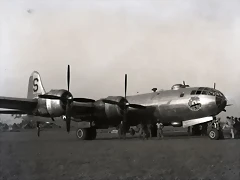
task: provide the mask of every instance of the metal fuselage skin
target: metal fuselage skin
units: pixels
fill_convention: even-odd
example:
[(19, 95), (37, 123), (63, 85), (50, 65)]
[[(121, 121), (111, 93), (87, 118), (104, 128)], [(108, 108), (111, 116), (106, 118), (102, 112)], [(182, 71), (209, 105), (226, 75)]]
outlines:
[[(135, 126), (142, 122), (154, 122), (158, 119), (166, 125), (170, 125), (174, 122), (182, 122), (186, 120), (196, 119), (211, 116), (215, 116), (224, 110), (226, 105), (226, 99), (224, 95), (219, 91), (215, 89), (211, 88), (203, 87), (189, 87), (185, 88), (180, 88), (173, 90), (166, 90), (143, 94), (140, 94), (132, 96), (127, 96), (128, 102), (132, 104), (139, 104), (148, 108), (144, 109), (139, 109), (129, 108), (127, 115), (128, 122), (130, 126)], [(91, 113), (90, 111), (91, 116), (87, 115), (79, 116), (75, 116), (74, 121), (95, 121), (100, 127), (117, 126), (120, 122), (122, 120), (122, 116), (119, 109), (116, 105), (111, 105), (104, 103), (100, 100), (99, 100), (94, 103), (96, 108)], [(49, 100), (38, 98), (38, 105), (33, 113), (33, 114), (37, 116), (48, 117), (58, 117), (64, 114), (65, 109), (59, 100)], [(53, 90), (48, 93), (51, 94), (57, 94), (60, 96), (66, 92), (63, 90)], [(120, 98), (118, 95), (116, 98)]]
[[(181, 122), (187, 120), (196, 119), (211, 116), (215, 116), (224, 110), (226, 106), (226, 99), (224, 95), (219, 91), (215, 89), (211, 88), (199, 87), (190, 87), (186, 88), (181, 88), (174, 90), (166, 90), (149, 93), (136, 95), (132, 96), (127, 96), (128, 102), (134, 104), (139, 104), (148, 107), (142, 110), (131, 108), (129, 108), (127, 115), (129, 125), (134, 126), (138, 124), (142, 121), (148, 121), (154, 122), (158, 119), (166, 125), (170, 125), (174, 122)], [(194, 103), (200, 105), (194, 109)], [(108, 123), (111, 124), (110, 120)]]
[[(130, 103), (140, 104), (152, 108), (152, 109), (148, 115), (149, 118), (160, 119), (164, 124), (168, 124), (172, 122), (178, 122), (193, 119), (201, 118), (209, 116), (214, 116), (218, 114), (223, 111), (226, 105), (226, 99), (223, 94), (219, 91), (212, 88), (204, 88), (194, 87), (190, 87), (186, 88), (180, 88), (176, 90), (168, 90), (145, 94), (126, 97)], [(134, 108), (129, 113), (129, 118), (142, 118), (140, 117), (147, 118), (140, 113), (134, 112)], [(194, 104), (191, 100), (197, 99), (197, 103), (200, 103), (200, 107), (196, 108), (190, 107)], [(196, 94), (198, 90), (202, 92), (205, 90), (203, 89), (208, 90), (203, 94)], [(216, 95), (218, 92), (219, 96)]]

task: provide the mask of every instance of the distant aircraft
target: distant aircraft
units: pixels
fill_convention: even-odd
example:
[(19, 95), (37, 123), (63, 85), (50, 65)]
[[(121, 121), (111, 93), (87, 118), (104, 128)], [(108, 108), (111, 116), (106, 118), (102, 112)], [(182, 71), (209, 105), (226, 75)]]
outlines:
[[(70, 74), (70, 67), (68, 64), (67, 79), (68, 89), (66, 90), (62, 89), (52, 90), (46, 93), (41, 81), (40, 73), (34, 71), (29, 79), (28, 94), (27, 98), (0, 97), (0, 108), (11, 109), (15, 110), (6, 110), (0, 111), (3, 114), (26, 114), (33, 116), (50, 117), (54, 122), (54, 117), (62, 117), (66, 121), (67, 131), (68, 133), (70, 130), (70, 124), (71, 120), (78, 122), (78, 128), (76, 132), (77, 138), (81, 140), (92, 140), (96, 138), (96, 128), (100, 129), (119, 126), (121, 121), (125, 122), (126, 126), (126, 130), (128, 130), (130, 126), (135, 126), (141, 123), (155, 124), (158, 118), (165, 126), (183, 127), (198, 126), (202, 123), (206, 123), (212, 121), (214, 116), (218, 115), (221, 111), (226, 111), (227, 101), (225, 97), (220, 91), (215, 89), (215, 82), (214, 84), (214, 88), (202, 87), (190, 87), (183, 82), (183, 84), (176, 84), (172, 86), (171, 90), (156, 91), (154, 87), (154, 92), (142, 94), (138, 94), (133, 96), (126, 96), (127, 90), (127, 75), (125, 75), (125, 92), (124, 96), (110, 96), (95, 101), (95, 100), (83, 98), (73, 98), (72, 94), (69, 92)], [(209, 137), (212, 139), (219, 139), (220, 130), (214, 129), (209, 130)]]

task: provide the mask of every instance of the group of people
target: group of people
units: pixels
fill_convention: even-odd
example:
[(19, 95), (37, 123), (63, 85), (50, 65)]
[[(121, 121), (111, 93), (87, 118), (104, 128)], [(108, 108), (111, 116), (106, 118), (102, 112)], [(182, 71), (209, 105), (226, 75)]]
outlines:
[[(152, 130), (154, 125), (149, 123), (150, 124), (145, 123), (141, 123), (139, 129), (139, 137), (142, 139), (147, 139), (152, 137)], [(163, 137), (163, 130), (164, 126), (163, 123), (161, 123), (158, 119), (157, 122), (155, 126), (157, 129), (157, 135), (158, 139), (162, 139)], [(118, 131), (119, 136), (121, 139), (125, 139), (126, 137), (126, 130), (125, 125), (123, 121), (121, 121)]]
[(228, 120), (224, 123), (223, 128), (224, 130), (226, 127), (230, 128), (232, 138), (234, 139), (236, 135), (238, 135), (239, 130), (240, 126), (240, 118), (235, 117), (231, 116), (232, 117), (227, 116), (226, 119)]
[[(228, 128), (230, 129), (231, 137), (232, 138), (234, 139), (239, 132), (240, 128), (240, 118), (235, 117), (231, 116), (232, 117), (227, 116), (226, 119), (226, 121), (222, 121), (221, 123), (221, 118), (216, 118), (212, 121), (208, 123), (206, 123), (200, 124), (200, 132), (201, 136), (203, 136), (207, 135), (207, 129), (211, 127), (214, 128), (219, 129), (217, 128), (223, 129)], [(190, 126), (188, 129), (188, 132), (190, 132)]]
[[(217, 126), (221, 129), (230, 128), (231, 136), (234, 139), (240, 132), (240, 118), (235, 117), (231, 116), (232, 117), (227, 116), (226, 119), (228, 120), (224, 122), (222, 128), (220, 124), (221, 118), (217, 118), (212, 122), (200, 124), (200, 131), (201, 135), (207, 135), (207, 131), (208, 127), (212, 126), (216, 126), (212, 128), (217, 128)], [(152, 137), (152, 134), (153, 124), (141, 123), (139, 129), (139, 137), (143, 139), (147, 139)], [(157, 122), (155, 126), (157, 129), (157, 137), (160, 139), (164, 138), (163, 137), (163, 131), (164, 125), (158, 119)], [(125, 139), (126, 137), (126, 128), (124, 128), (124, 124), (122, 120), (118, 130), (119, 136), (119, 137)], [(190, 126), (188, 129), (189, 133), (190, 131)]]

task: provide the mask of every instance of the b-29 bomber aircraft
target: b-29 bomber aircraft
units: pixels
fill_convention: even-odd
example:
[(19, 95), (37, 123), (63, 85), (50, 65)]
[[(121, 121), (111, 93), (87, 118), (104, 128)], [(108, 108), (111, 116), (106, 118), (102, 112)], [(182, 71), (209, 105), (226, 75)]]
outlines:
[[(95, 101), (95, 100), (84, 98), (73, 98), (73, 95), (69, 92), (70, 78), (70, 67), (68, 64), (67, 77), (67, 83), (68, 89), (53, 89), (46, 93), (41, 80), (40, 74), (36, 71), (32, 73), (29, 79), (27, 98), (0, 97), (0, 108), (9, 109), (0, 111), (0, 114), (26, 114), (30, 116), (50, 117), (55, 122), (54, 117), (62, 117), (66, 122), (67, 132), (70, 132), (70, 120), (78, 122), (78, 128), (76, 132), (77, 138), (81, 140), (92, 140), (96, 138), (97, 134), (96, 129), (101, 129), (111, 127), (118, 127), (121, 121), (125, 122), (127, 131), (132, 126), (140, 124), (152, 124), (152, 134), (156, 134), (156, 128), (154, 128), (157, 120), (159, 120), (166, 126), (182, 127), (197, 126), (202, 123), (207, 123), (213, 120), (216, 115), (225, 110), (225, 107), (228, 106), (226, 97), (218, 90), (214, 88), (204, 87), (190, 87), (183, 82), (183, 84), (174, 84), (170, 90), (164, 90), (130, 96), (126, 96), (127, 92), (127, 76), (125, 73), (125, 92), (124, 96), (110, 96)], [(213, 128), (208, 132), (210, 139), (219, 139), (220, 135), (220, 131)]]

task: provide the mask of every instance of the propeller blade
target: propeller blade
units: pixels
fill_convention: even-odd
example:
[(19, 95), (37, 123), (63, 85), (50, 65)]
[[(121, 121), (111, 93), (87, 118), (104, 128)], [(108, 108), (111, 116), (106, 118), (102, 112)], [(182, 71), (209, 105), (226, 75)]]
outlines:
[(232, 106), (234, 104), (228, 104), (225, 106)]
[(135, 104), (129, 104), (128, 106), (133, 108), (140, 109), (145, 109), (146, 107), (141, 105)]
[(67, 84), (68, 90), (69, 92), (70, 82), (70, 65), (68, 65), (67, 74)]
[(126, 100), (127, 88), (127, 74), (125, 74), (125, 98)]
[(15, 110), (2, 110), (1, 109), (0, 114), (28, 114), (26, 112)]
[(185, 81), (183, 81), (183, 85), (185, 85)]
[(216, 83), (214, 83), (214, 90), (216, 86)]
[(54, 95), (50, 95), (44, 94), (46, 95), (39, 95), (39, 98), (49, 99), (56, 100), (60, 100), (60, 97)]
[(54, 121), (56, 120), (52, 117), (51, 116), (52, 121)]
[(119, 105), (119, 103), (115, 101), (104, 99), (105, 100), (101, 100), (105, 103), (116, 105)]
[(73, 101), (80, 102), (95, 102), (95, 100), (86, 98), (73, 98)]

